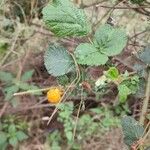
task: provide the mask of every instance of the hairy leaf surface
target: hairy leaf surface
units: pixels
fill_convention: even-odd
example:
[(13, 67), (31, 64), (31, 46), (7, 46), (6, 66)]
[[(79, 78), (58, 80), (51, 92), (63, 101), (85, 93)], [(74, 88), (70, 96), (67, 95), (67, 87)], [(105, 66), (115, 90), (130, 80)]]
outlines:
[(75, 67), (73, 59), (71, 56), (64, 47), (57, 45), (50, 45), (45, 54), (44, 59), (45, 66), (47, 70), (49, 73), (50, 74), (54, 76), (59, 76), (69, 73), (69, 72), (74, 70)]
[(87, 35), (90, 31), (89, 23), (88, 22), (85, 14), (83, 10), (79, 9), (72, 4), (69, 0), (54, 0), (52, 4), (48, 4), (43, 10), (43, 19), (47, 26), (52, 32), (58, 36), (62, 37), (69, 36), (82, 36)]
[(124, 84), (120, 84), (118, 87), (119, 93), (119, 101), (122, 103), (126, 102), (127, 96), (131, 94), (132, 93), (130, 89)]
[(138, 53), (138, 58), (143, 62), (146, 64), (150, 65), (150, 45), (148, 45), (144, 50)]
[(95, 42), (96, 48), (97, 46), (99, 50), (100, 48), (100, 51), (108, 56), (113, 56), (119, 54), (123, 49), (126, 45), (127, 41), (127, 39), (126, 35), (121, 29), (115, 28), (109, 25), (103, 25), (101, 26), (97, 29), (97, 30), (95, 34)]
[(12, 74), (8, 72), (6, 72), (0, 71), (0, 80), (6, 82), (6, 83), (10, 83), (13, 79), (14, 78)]
[(83, 43), (81, 44), (77, 47), (75, 51), (75, 55), (79, 64), (88, 65), (92, 65), (90, 66), (94, 65), (96, 66), (100, 65), (104, 65), (108, 60), (108, 57), (100, 52), (95, 46), (94, 48), (94, 45), (87, 43)]
[(124, 140), (127, 145), (130, 146), (135, 142), (136, 142), (143, 136), (144, 130), (143, 126), (138, 123), (140, 122), (137, 122), (134, 118), (127, 116), (123, 118), (121, 122), (124, 136)]

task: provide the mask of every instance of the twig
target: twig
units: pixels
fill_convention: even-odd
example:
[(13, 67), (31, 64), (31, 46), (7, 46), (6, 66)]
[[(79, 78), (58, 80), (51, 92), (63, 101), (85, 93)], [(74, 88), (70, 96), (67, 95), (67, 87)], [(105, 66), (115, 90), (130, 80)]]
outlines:
[(102, 18), (98, 21), (97, 22), (94, 26), (96, 27), (102, 20), (114, 11), (116, 6), (123, 2), (125, 0), (122, 0), (117, 2), (114, 4), (115, 5), (110, 8), (109, 9)]
[(2, 66), (0, 66), (0, 69), (3, 69), (11, 65), (13, 65), (13, 64), (18, 62), (19, 60), (20, 62), (20, 58), (18, 58), (14, 60), (9, 62), (9, 63), (6, 64)]
[(84, 8), (82, 9), (94, 6), (102, 3), (106, 1), (107, 0), (104, 0), (100, 2), (96, 2), (89, 5), (84, 4), (84, 6), (83, 4), (81, 8)]
[(143, 31), (138, 33), (133, 36), (128, 39), (131, 40), (140, 35), (143, 34), (148, 31), (147, 29)]
[(7, 102), (6, 102), (0, 112), (0, 119), (2, 117), (9, 103)]
[(124, 4), (128, 7), (132, 8), (133, 10), (141, 14), (148, 16), (150, 16), (150, 12), (146, 11), (144, 8), (143, 9), (141, 5), (139, 8), (135, 8), (131, 7), (128, 3)]
[(19, 107), (11, 110), (11, 109), (6, 112), (6, 114), (9, 113), (7, 114), (14, 113), (25, 111), (36, 109), (38, 109), (50, 107), (54, 107), (56, 105), (54, 104), (38, 104), (40, 105), (35, 104), (35, 105), (27, 107)]
[[(81, 108), (83, 101), (83, 97), (81, 93), (81, 99), (78, 110), (75, 122), (75, 126), (73, 132), (73, 141), (74, 141), (77, 127), (78, 121), (79, 116)], [(83, 89), (82, 87), (82, 91), (83, 93)]]
[(30, 94), (41, 92), (47, 91), (52, 88), (50, 87), (41, 89), (34, 90), (30, 90), (22, 92), (12, 94), (14, 95), (12, 96), (20, 96)]
[(128, 7), (120, 7), (122, 6), (115, 7), (102, 5), (96, 5), (96, 7), (110, 8), (117, 9), (132, 9), (145, 8), (150, 8), (150, 6), (138, 6), (130, 7), (132, 6)]
[(146, 133), (150, 126), (150, 121), (149, 121), (144, 130), (144, 133), (143, 136), (144, 134), (143, 138), (145, 141), (146, 137), (144, 137), (148, 134)]
[(14, 41), (10, 49), (6, 55), (4, 57), (0, 63), (0, 68), (2, 66), (12, 52), (13, 52), (17, 41), (20, 33), (20, 31), (18, 31), (14, 39)]
[(145, 141), (148, 136), (149, 134), (150, 136), (150, 128), (144, 136), (142, 140)]
[[(137, 150), (140, 148), (140, 147), (144, 142), (149, 134), (150, 134), (150, 128), (149, 130), (150, 124), (150, 120), (144, 130), (143, 137), (139, 140), (135, 146)], [(148, 132), (147, 130), (148, 128)], [(142, 144), (141, 144), (141, 143), (142, 143)]]
[(144, 124), (145, 118), (145, 116), (147, 112), (148, 106), (150, 95), (150, 68), (148, 68), (148, 75), (147, 86), (146, 87), (145, 98), (143, 102), (143, 105), (140, 118), (140, 123), (143, 124)]
[[(46, 101), (48, 100), (46, 98), (41, 101), (37, 103), (27, 107), (21, 107), (13, 108), (11, 109), (10, 107), (9, 111), (8, 109), (6, 113), (3, 111), (3, 114), (6, 114), (15, 113), (29, 110), (43, 108), (49, 107), (53, 107), (57, 105), (55, 104), (41, 104)], [(81, 100), (81, 96), (79, 97), (71, 97), (66, 99), (69, 101), (76, 101), (77, 99), (77, 101)], [(91, 97), (86, 98), (86, 101), (91, 101), (91, 100), (96, 102), (95, 98)], [(1, 111), (2, 113), (2, 109), (3, 109), (2, 107)], [(49, 121), (49, 118), (48, 119)]]
[(23, 69), (26, 62), (30, 54), (30, 49), (28, 49), (24, 57), (23, 61), (20, 61), (19, 64), (19, 70), (17, 74), (17, 78), (16, 76), (17, 80), (20, 80)]
[(125, 66), (132, 70), (134, 70), (134, 67), (133, 66), (129, 64), (125, 61), (122, 59), (118, 57), (120, 56), (115, 56), (113, 59), (118, 61), (124, 65)]
[(18, 6), (22, 13), (24, 19), (25, 25), (29, 25), (28, 24), (25, 13), (21, 5), (14, 1), (13, 3), (17, 6)]

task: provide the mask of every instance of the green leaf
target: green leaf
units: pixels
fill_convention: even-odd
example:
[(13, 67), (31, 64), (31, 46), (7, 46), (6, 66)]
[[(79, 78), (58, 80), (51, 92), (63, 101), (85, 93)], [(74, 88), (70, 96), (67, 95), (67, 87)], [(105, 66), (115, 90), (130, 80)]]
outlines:
[(28, 137), (23, 131), (17, 131), (16, 134), (17, 139), (20, 141), (26, 140)]
[(121, 29), (115, 28), (107, 24), (108, 25), (103, 25), (98, 28), (95, 34), (95, 45), (102, 53), (107, 55), (108, 56), (113, 56), (118, 54), (121, 53), (121, 52), (126, 45), (127, 43), (127, 39), (126, 35)]
[(79, 9), (72, 4), (69, 0), (54, 0), (52, 4), (48, 4), (45, 8), (44, 7), (42, 12), (43, 14), (43, 19), (48, 28), (55, 34), (58, 36), (62, 37), (67, 36), (82, 36), (87, 35), (90, 31), (89, 22), (88, 24), (86, 16), (83, 10)]
[(8, 129), (8, 131), (11, 136), (14, 136), (16, 133), (16, 128), (14, 124), (11, 124)]
[(1, 39), (0, 40), (0, 54), (2, 54), (7, 50), (8, 46), (8, 44), (5, 40)]
[(32, 78), (33, 72), (34, 74), (34, 70), (28, 70), (30, 71), (26, 71), (21, 77), (21, 81), (27, 81)]
[(68, 83), (69, 85), (69, 77), (68, 79), (67, 75), (62, 75), (64, 76), (57, 77), (58, 83), (63, 86), (67, 85)]
[(0, 144), (1, 150), (7, 150), (8, 142), (5, 143), (1, 145)]
[(95, 48), (94, 45), (87, 43), (83, 43), (81, 44), (77, 47), (75, 51), (75, 55), (77, 59), (77, 62), (80, 64), (85, 65), (89, 65), (93, 66), (93, 65), (97, 66), (99, 65), (103, 65), (108, 61), (108, 57), (100, 52), (97, 48), (96, 50), (96, 46)]
[(144, 50), (139, 52), (138, 54), (138, 58), (146, 64), (150, 65), (150, 45), (148, 45)]
[(10, 101), (11, 104), (14, 108), (18, 106), (20, 101), (19, 100), (17, 97), (13, 97)]
[(82, 116), (81, 116), (79, 120), (79, 126), (84, 127), (86, 125), (90, 124), (92, 121), (92, 119), (90, 115), (86, 114)]
[(138, 91), (139, 87), (139, 83), (140, 83), (139, 77), (135, 75), (136, 76), (131, 76), (133, 77), (128, 78), (121, 82), (121, 83), (118, 87), (119, 95), (119, 99), (121, 103), (124, 103), (126, 100), (128, 95), (133, 94), (134, 94)]
[[(133, 95), (134, 94), (135, 94), (139, 88), (139, 84), (140, 82), (139, 77), (135, 75), (136, 76), (131, 77), (131, 79), (127, 81), (126, 85), (129, 87)], [(126, 82), (126, 81), (125, 80), (125, 82)]]
[(93, 108), (89, 110), (92, 111), (94, 113), (99, 114), (103, 113), (103, 110), (99, 108)]
[(18, 141), (17, 137), (14, 136), (9, 139), (9, 144), (13, 146), (14, 147), (16, 147), (18, 145)]
[(119, 101), (122, 103), (126, 102), (127, 96), (131, 94), (132, 93), (130, 89), (124, 84), (120, 84), (118, 87), (119, 95)]
[(51, 150), (61, 150), (61, 147), (60, 147), (58, 142), (54, 141), (53, 142), (51, 145)]
[(118, 78), (119, 76), (119, 72), (117, 68), (116, 67), (113, 67), (109, 68), (109, 69), (106, 73), (106, 77), (112, 80), (114, 80)]
[[(38, 86), (26, 83), (21, 81), (15, 80), (14, 82), (16, 86), (20, 89), (25, 91), (30, 90), (39, 90), (40, 88)], [(43, 93), (39, 91), (40, 92), (31, 92), (32, 94), (36, 95), (40, 95)]]
[(73, 135), (71, 131), (67, 131), (66, 133), (66, 137), (68, 141), (71, 141), (73, 137)]
[(11, 73), (7, 72), (0, 71), (0, 80), (4, 81), (4, 82), (8, 83), (12, 82), (13, 78), (13, 75)]
[(139, 140), (143, 135), (144, 134), (144, 130), (143, 126), (138, 123), (140, 122), (137, 122), (134, 118), (127, 116), (123, 118), (121, 122), (123, 131), (125, 144), (128, 144), (126, 145), (130, 146), (135, 142)]
[[(36, 90), (41, 89), (37, 86), (26, 83), (20, 81), (18, 84), (18, 86), (20, 89), (25, 91), (30, 90)], [(42, 95), (42, 92), (34, 92), (36, 93), (32, 92), (33, 95)]]
[(147, 74), (146, 70), (147, 66), (137, 62), (137, 64), (136, 62), (133, 66), (134, 71), (138, 73), (137, 74), (142, 78), (144, 78), (148, 75)]
[(4, 132), (0, 132), (0, 146), (5, 144), (7, 141), (7, 134)]
[(19, 82), (18, 87), (22, 90), (30, 90), (39, 89), (39, 88), (33, 85), (31, 85), (27, 83), (23, 82)]
[(57, 45), (50, 45), (47, 51), (45, 52), (44, 61), (45, 66), (49, 74), (53, 75), (54, 76), (59, 76), (69, 73), (69, 72), (74, 70), (75, 68), (74, 62), (72, 57), (71, 56), (64, 47)]
[(19, 88), (15, 85), (13, 85), (8, 87), (7, 86), (4, 90), (5, 94), (5, 100), (9, 101), (10, 100), (13, 98), (13, 94), (17, 92), (18, 92)]

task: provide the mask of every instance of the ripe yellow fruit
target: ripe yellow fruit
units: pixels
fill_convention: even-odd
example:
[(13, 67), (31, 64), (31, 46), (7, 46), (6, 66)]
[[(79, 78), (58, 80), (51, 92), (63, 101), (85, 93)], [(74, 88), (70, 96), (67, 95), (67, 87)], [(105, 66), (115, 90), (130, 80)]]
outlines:
[(53, 103), (55, 104), (60, 102), (62, 94), (62, 90), (59, 88), (54, 88), (50, 89), (47, 93), (47, 96), (48, 102)]

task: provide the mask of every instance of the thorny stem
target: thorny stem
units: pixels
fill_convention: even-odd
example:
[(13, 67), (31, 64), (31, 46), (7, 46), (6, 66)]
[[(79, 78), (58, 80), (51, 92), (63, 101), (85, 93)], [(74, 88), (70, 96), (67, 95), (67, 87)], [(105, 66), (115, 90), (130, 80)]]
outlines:
[(140, 122), (142, 124), (144, 124), (146, 112), (147, 112), (148, 106), (150, 95), (150, 68), (148, 68), (148, 77), (146, 89), (145, 98), (143, 102), (142, 113), (141, 111)]

